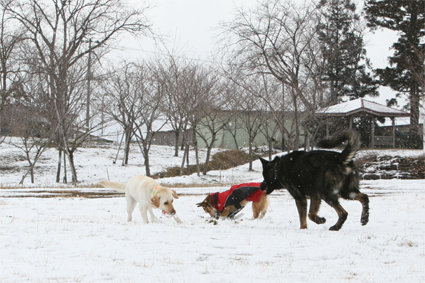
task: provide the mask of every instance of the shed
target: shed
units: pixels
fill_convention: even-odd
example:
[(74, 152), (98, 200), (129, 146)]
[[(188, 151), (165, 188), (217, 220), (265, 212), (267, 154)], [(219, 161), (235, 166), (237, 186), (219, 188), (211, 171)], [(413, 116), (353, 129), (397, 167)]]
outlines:
[[(316, 111), (317, 116), (332, 118), (335, 117), (346, 117), (349, 121), (349, 127), (351, 130), (353, 117), (370, 117), (371, 121), (371, 129), (370, 134), (371, 148), (373, 148), (377, 145), (381, 145), (388, 144), (395, 148), (395, 117), (409, 117), (410, 113), (392, 108), (378, 103), (359, 98), (357, 99), (323, 108)], [(377, 117), (389, 117), (392, 121), (392, 137), (380, 136), (375, 136), (375, 123)], [(328, 125), (326, 123), (326, 134), (329, 135)]]

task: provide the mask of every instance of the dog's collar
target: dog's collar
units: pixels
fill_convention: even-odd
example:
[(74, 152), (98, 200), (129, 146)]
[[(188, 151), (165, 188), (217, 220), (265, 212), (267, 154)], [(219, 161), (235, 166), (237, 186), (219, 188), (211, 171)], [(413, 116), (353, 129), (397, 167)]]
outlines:
[(159, 188), (159, 186), (158, 186), (154, 188), (152, 192), (152, 196), (153, 195), (156, 193)]
[(211, 194), (210, 195), (210, 201), (209, 205), (213, 208), (215, 209), (213, 210), (219, 211), (218, 202), (218, 194), (220, 193), (213, 193)]
[(221, 214), (220, 213), (214, 206), (209, 203), (207, 205), (212, 209), (214, 210), (215, 218), (218, 219)]
[(215, 218), (218, 219), (220, 215), (220, 213), (216, 207), (218, 204), (218, 193), (214, 193), (216, 194), (210, 194), (210, 199), (211, 203), (209, 202), (207, 202), (208, 207), (209, 207), (214, 210), (215, 214)]

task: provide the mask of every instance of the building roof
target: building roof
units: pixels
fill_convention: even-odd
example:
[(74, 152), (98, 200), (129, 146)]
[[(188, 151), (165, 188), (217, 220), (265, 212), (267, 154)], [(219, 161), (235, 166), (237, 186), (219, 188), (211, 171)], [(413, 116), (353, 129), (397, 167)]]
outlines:
[(390, 107), (366, 100), (362, 98), (358, 99), (352, 100), (347, 102), (334, 105), (320, 109), (316, 111), (316, 115), (323, 116), (348, 116), (357, 115), (361, 116), (366, 114), (370, 114), (375, 116), (392, 117), (407, 117), (411, 115), (407, 112), (395, 109)]

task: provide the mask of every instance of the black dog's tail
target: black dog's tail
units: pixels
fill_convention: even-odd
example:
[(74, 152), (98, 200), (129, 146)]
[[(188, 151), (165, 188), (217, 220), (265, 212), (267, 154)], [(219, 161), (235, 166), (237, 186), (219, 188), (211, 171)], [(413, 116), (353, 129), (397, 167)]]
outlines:
[(343, 164), (348, 164), (353, 158), (355, 154), (360, 148), (360, 139), (358, 134), (354, 131), (350, 130), (346, 130), (336, 135), (331, 139), (327, 140), (323, 140), (318, 143), (318, 146), (324, 148), (333, 148), (341, 144), (346, 141), (348, 141), (346, 147), (341, 153), (339, 157)]

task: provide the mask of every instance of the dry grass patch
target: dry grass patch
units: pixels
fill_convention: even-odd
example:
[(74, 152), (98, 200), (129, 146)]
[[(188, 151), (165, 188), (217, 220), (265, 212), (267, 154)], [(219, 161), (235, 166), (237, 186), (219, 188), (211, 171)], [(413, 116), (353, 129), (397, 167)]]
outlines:
[[(241, 165), (245, 164), (249, 162), (249, 155), (243, 151), (238, 149), (234, 149), (216, 153), (212, 158), (208, 165), (208, 171), (215, 170), (225, 170)], [(153, 175), (152, 178), (156, 179), (161, 178), (165, 178), (179, 176), (181, 175), (181, 167), (177, 166), (173, 166), (175, 167), (166, 168), (165, 171), (160, 172)], [(189, 168), (186, 165), (183, 171), (183, 175), (189, 175), (198, 171), (196, 165), (190, 165)], [(200, 163), (200, 171), (202, 172), (205, 165), (204, 163)]]

